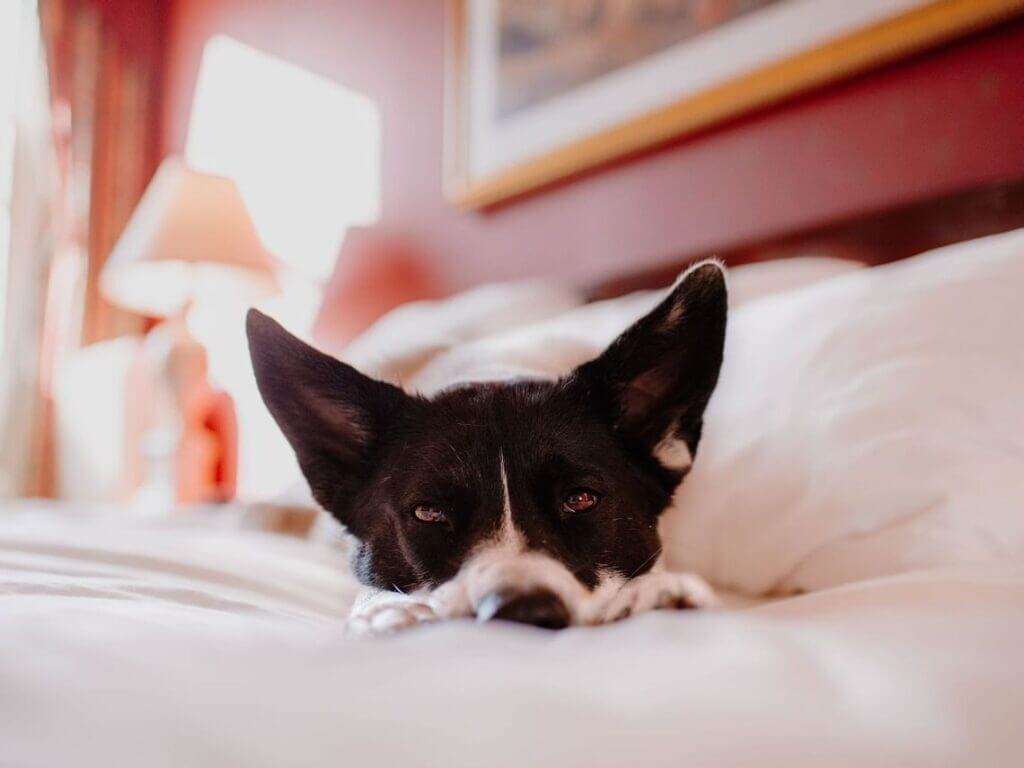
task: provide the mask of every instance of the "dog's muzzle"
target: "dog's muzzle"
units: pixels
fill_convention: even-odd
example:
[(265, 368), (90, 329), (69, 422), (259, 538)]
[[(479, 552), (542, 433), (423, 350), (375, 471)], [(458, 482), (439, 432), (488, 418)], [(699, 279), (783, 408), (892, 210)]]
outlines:
[(543, 589), (536, 589), (526, 592), (507, 589), (501, 589), (486, 595), (480, 602), (477, 609), (477, 621), (503, 620), (526, 624), (547, 629), (563, 629), (569, 625), (571, 616), (568, 609), (562, 600), (553, 592)]

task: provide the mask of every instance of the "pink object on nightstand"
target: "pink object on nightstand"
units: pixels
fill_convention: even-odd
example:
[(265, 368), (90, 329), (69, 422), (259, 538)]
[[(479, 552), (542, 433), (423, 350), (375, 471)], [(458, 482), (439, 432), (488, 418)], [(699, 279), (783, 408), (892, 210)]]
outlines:
[[(229, 394), (209, 385), (205, 350), (196, 342), (174, 343), (175, 349), (170, 364), (159, 350), (154, 354), (151, 348), (174, 329), (163, 324), (152, 331), (138, 351), (127, 373), (125, 384), (125, 461), (123, 487), (128, 497), (134, 497), (143, 485), (164, 482), (168, 500), (179, 504), (228, 501), (235, 495), (238, 461), (238, 428), (234, 402)], [(171, 460), (165, 467), (153, 466), (150, 441), (161, 432), (171, 426), (167, 459)], [(163, 393), (174, 401), (162, 407), (159, 401)], [(159, 422), (172, 418), (171, 424)]]
[(417, 248), (406, 239), (371, 228), (352, 228), (347, 234), (333, 273), (325, 288), (323, 301), (313, 329), (313, 338), (328, 350), (340, 350), (391, 309), (411, 301), (440, 298), (444, 293), (435, 274)]

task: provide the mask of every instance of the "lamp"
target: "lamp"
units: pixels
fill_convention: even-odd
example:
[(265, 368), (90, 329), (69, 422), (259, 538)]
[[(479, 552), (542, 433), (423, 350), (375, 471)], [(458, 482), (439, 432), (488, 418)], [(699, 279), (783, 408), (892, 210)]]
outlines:
[(100, 289), (108, 300), (128, 311), (165, 320), (149, 332), (141, 350), (142, 367), (152, 384), (145, 397), (128, 397), (128, 407), (136, 410), (129, 422), (139, 424), (143, 470), (135, 504), (149, 513), (164, 511), (175, 502), (205, 500), (219, 495), (204, 484), (196, 463), (212, 462), (211, 437), (206, 428), (214, 392), (207, 382), (207, 353), (188, 330), (186, 319), (192, 305), (215, 301), (219, 311), (228, 312), (277, 290), (273, 261), (261, 242), (237, 188), (230, 179), (190, 169), (181, 158), (169, 158), (162, 163), (138, 204), (100, 274)]
[(235, 184), (225, 177), (202, 173), (189, 168), (181, 158), (169, 158), (163, 162), (145, 192), (103, 268), (100, 279), (101, 290), (109, 301), (127, 310), (148, 316), (169, 317), (186, 311), (190, 303), (206, 297), (217, 298), (229, 295), (250, 301), (276, 290), (272, 259), (258, 238), (255, 228)]

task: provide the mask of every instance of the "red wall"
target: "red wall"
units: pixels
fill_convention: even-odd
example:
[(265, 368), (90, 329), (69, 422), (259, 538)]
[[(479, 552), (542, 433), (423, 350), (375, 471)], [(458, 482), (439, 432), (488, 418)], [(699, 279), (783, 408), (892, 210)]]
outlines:
[(798, 99), (774, 109), (482, 214), (459, 212), (447, 205), (442, 194), (444, 1), (425, 0), (174, 0), (171, 8), (166, 78), (165, 149), (179, 152), (184, 143), (192, 93), (203, 44), (220, 32), (363, 92), (378, 102), (383, 118), (383, 226), (414, 237), (456, 284), (535, 274), (595, 278), (632, 270), (686, 254), (726, 247), (990, 181), (1024, 177), (1024, 21), (1018, 21), (876, 73)]

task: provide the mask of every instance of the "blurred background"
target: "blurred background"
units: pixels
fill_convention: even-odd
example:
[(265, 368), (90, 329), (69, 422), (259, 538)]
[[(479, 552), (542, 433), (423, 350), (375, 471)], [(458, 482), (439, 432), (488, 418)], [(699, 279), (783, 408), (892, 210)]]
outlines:
[(681, 264), (712, 253), (733, 264), (814, 254), (881, 264), (938, 245), (1024, 225), (1024, 5), (1013, 0), (878, 0), (857, 4), (817, 0), (387, 0), (0, 0), (0, 495), (125, 503), (140, 511), (177, 503), (243, 501), (289, 505), (298, 477), (290, 452), (257, 398), (242, 327), (246, 307), (258, 305), (300, 336), (339, 356), (376, 320), (406, 302), (440, 299), (486, 283), (540, 279), (578, 293), (582, 301), (669, 282)]

